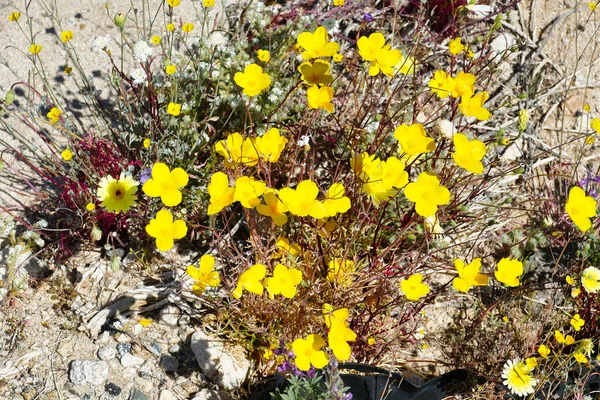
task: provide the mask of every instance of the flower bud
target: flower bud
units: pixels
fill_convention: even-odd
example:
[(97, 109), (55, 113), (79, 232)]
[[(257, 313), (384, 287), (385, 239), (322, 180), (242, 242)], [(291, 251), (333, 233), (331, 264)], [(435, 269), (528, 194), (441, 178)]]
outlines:
[(127, 18), (125, 14), (121, 13), (117, 13), (114, 17), (114, 22), (117, 27), (121, 30), (123, 30)]

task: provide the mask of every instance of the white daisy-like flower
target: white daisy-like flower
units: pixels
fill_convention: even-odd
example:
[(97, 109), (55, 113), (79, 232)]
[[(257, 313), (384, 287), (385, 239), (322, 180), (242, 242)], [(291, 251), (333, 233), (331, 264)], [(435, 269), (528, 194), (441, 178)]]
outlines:
[(581, 276), (581, 283), (587, 292), (592, 293), (596, 293), (600, 288), (600, 269), (595, 267), (591, 266), (582, 271)]
[(525, 362), (518, 359), (513, 360), (509, 360), (504, 366), (502, 374), (503, 382), (509, 389), (512, 393), (521, 396), (525, 396), (533, 393), (538, 382), (531, 374), (533, 368), (529, 368)]
[(309, 135), (302, 135), (297, 142), (297, 144), (299, 147), (303, 147), (309, 144), (310, 144), (310, 139), (311, 139)]
[(132, 71), (131, 76), (133, 80), (133, 83), (137, 85), (141, 85), (145, 83), (147, 78), (146, 72), (141, 68), (137, 68)]
[(102, 51), (102, 50), (107, 48), (111, 40), (111, 37), (107, 35), (108, 36), (100, 36), (95, 39), (94, 42), (92, 49), (93, 51), (98, 52)]
[(144, 63), (152, 56), (153, 52), (152, 48), (148, 44), (146, 41), (141, 40), (136, 43), (133, 47), (133, 53), (134, 59), (138, 62)]
[(228, 42), (228, 38), (223, 33), (218, 31), (213, 31), (209, 36), (207, 40), (207, 44), (211, 47), (222, 47), (226, 46)]

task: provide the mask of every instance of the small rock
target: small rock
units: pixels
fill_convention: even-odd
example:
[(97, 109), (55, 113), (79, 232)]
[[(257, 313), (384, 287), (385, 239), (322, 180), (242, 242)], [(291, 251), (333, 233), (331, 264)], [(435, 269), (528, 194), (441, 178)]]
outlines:
[(130, 253), (126, 255), (122, 261), (122, 265), (125, 266), (127, 266), (137, 260), (136, 254)]
[(119, 358), (121, 358), (126, 354), (127, 354), (131, 353), (132, 345), (129, 343), (118, 343), (116, 347), (116, 350), (119, 356)]
[(230, 400), (231, 398), (228, 394), (222, 391), (211, 390), (207, 388), (203, 389), (198, 393), (196, 395), (192, 400)]
[(105, 346), (107, 347), (103, 347), (98, 350), (97, 355), (100, 360), (104, 360), (107, 361), (115, 358), (117, 353), (116, 349), (110, 346)]
[(129, 400), (148, 400), (148, 398), (143, 392), (136, 388), (133, 388), (131, 392), (130, 393)]
[(178, 323), (179, 326), (188, 326), (190, 323), (191, 319), (189, 315), (185, 314), (179, 318)]
[(107, 361), (83, 360), (77, 360), (71, 362), (69, 370), (69, 380), (76, 385), (99, 385), (103, 383), (108, 376), (109, 370)]
[(134, 355), (130, 353), (126, 353), (121, 357), (120, 361), (123, 367), (125, 368), (143, 365), (145, 361), (143, 358)]
[(110, 336), (109, 332), (107, 331), (105, 331), (101, 333), (96, 340), (96, 343), (99, 344), (105, 344), (109, 342)]
[(192, 336), (191, 341), (191, 348), (202, 371), (212, 382), (219, 384), (224, 390), (231, 390), (240, 387), (246, 378), (251, 365), (249, 360), (245, 356), (245, 350), (239, 346), (226, 349), (223, 341), (217, 338), (209, 336), (201, 330), (197, 330)]
[(162, 355), (160, 359), (160, 367), (166, 372), (176, 372), (179, 366), (179, 362), (178, 359), (172, 356), (168, 355)]
[(148, 346), (148, 350), (157, 356), (160, 356), (162, 352), (162, 346), (159, 344), (154, 342)]
[(179, 352), (181, 348), (180, 345), (176, 344), (172, 346), (168, 349), (168, 352), (172, 354), (175, 353)]
[(159, 400), (178, 400), (178, 397), (174, 394), (168, 390), (162, 390), (159, 395)]
[(160, 310), (159, 317), (161, 321), (169, 325), (176, 326), (180, 315), (180, 311), (178, 307), (174, 305), (168, 305)]
[(112, 396), (116, 397), (117, 396), (121, 393), (122, 389), (118, 386), (113, 383), (110, 383), (110, 382), (105, 385), (105, 391)]
[(138, 336), (142, 333), (143, 329), (142, 325), (138, 323), (137, 323), (133, 325), (131, 329), (131, 333), (136, 336)]

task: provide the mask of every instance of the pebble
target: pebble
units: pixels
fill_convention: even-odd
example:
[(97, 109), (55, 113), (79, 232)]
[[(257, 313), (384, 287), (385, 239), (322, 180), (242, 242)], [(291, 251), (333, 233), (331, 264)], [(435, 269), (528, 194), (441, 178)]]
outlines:
[(69, 380), (76, 385), (99, 385), (103, 383), (108, 376), (109, 370), (107, 361), (85, 360), (75, 360), (70, 363), (69, 372)]
[(120, 358), (121, 358), (126, 354), (127, 354), (131, 353), (132, 345), (129, 343), (118, 343), (116, 347), (116, 350)]
[(229, 400), (232, 398), (226, 393), (221, 391), (217, 391), (208, 389), (205, 388), (195, 395), (195, 397), (191, 400)]
[(178, 359), (170, 355), (162, 355), (160, 359), (160, 367), (166, 372), (176, 372), (179, 366), (179, 363)]
[(102, 360), (106, 361), (114, 359), (116, 357), (117, 351), (114, 347), (108, 346), (104, 347), (103, 347), (98, 350), (97, 355), (100, 360)]
[(130, 353), (126, 353), (121, 357), (120, 361), (123, 367), (125, 368), (143, 365), (145, 361), (143, 358), (134, 355)]
[(162, 352), (162, 347), (160, 344), (156, 343), (153, 343), (148, 346), (148, 350), (157, 356), (160, 356)]
[(177, 396), (170, 391), (165, 389), (166, 390), (162, 390), (159, 395), (159, 400), (178, 400)]
[(129, 400), (148, 400), (148, 398), (143, 392), (136, 388), (133, 388), (131, 392), (130, 393)]
[(110, 382), (105, 385), (105, 391), (112, 396), (116, 397), (117, 396), (121, 393), (122, 389), (118, 386), (113, 383), (110, 383)]
[(160, 310), (159, 317), (160, 320), (168, 325), (177, 326), (180, 314), (180, 311), (178, 307), (174, 305), (168, 305)]
[(169, 353), (173, 354), (179, 352), (181, 348), (179, 344), (174, 344), (176, 345), (171, 346), (168, 350)]
[(190, 323), (191, 319), (189, 315), (185, 314), (179, 318), (178, 323), (179, 326), (188, 326)]

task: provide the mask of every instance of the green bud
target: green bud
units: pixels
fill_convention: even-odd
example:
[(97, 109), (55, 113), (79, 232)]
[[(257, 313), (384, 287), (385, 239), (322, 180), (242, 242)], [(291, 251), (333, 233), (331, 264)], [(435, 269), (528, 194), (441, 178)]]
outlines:
[(114, 22), (117, 27), (122, 31), (126, 22), (126, 15), (122, 13), (117, 13), (114, 17)]
[(6, 94), (5, 97), (5, 101), (7, 105), (11, 105), (14, 101), (14, 96), (15, 98), (14, 92), (11, 88)]
[(519, 129), (520, 132), (524, 132), (527, 128), (527, 126), (529, 119), (529, 114), (527, 109), (521, 109), (519, 113), (518, 125)]
[(102, 237), (102, 230), (95, 225), (94, 225), (92, 229), (91, 236), (93, 241), (99, 241)]

